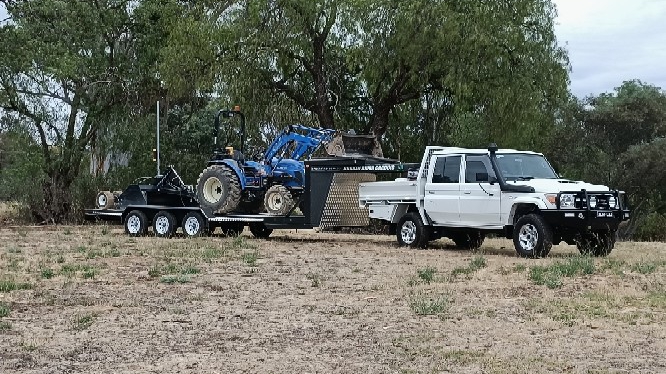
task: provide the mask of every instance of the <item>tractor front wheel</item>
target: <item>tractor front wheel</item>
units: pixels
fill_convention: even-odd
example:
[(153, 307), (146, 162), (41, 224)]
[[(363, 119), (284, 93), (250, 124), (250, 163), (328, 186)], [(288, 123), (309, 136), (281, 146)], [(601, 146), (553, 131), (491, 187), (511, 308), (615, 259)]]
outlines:
[(240, 202), (241, 194), (241, 188), (239, 178), (235, 171), (225, 165), (214, 165), (207, 168), (201, 173), (197, 182), (196, 195), (200, 205), (204, 208), (208, 208), (219, 214), (229, 213), (235, 210)]
[(293, 208), (295, 204), (294, 200), (289, 190), (285, 187), (281, 185), (275, 185), (270, 187), (265, 194), (264, 203), (266, 210), (270, 215), (283, 216), (289, 213)]

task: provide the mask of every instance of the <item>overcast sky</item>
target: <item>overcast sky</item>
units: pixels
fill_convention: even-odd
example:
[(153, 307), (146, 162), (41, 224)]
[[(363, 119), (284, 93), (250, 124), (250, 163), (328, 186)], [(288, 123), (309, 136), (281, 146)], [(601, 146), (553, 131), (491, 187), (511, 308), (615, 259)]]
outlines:
[[(553, 0), (558, 9), (556, 31), (560, 45), (564, 46), (568, 51), (572, 69), (571, 76), (571, 91), (580, 98), (588, 95), (609, 92), (626, 80), (638, 79), (666, 90), (666, 0)], [(0, 21), (6, 17), (4, 6), (0, 4)]]

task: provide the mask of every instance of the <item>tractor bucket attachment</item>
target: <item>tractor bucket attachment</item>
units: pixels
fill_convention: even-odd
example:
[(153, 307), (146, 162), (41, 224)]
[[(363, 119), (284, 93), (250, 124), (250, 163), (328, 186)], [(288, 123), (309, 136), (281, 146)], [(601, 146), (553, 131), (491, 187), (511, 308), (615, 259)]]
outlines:
[(380, 144), (374, 135), (362, 135), (342, 133), (333, 138), (333, 139), (326, 147), (326, 152), (331, 156), (337, 156), (341, 157), (348, 156), (369, 156), (383, 158), (383, 153)]

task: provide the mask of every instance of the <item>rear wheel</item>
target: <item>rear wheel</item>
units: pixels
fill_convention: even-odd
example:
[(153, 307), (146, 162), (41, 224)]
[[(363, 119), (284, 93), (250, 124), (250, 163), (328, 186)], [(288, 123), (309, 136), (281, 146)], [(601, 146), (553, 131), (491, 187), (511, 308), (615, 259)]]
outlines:
[(408, 213), (403, 216), (398, 223), (397, 230), (397, 240), (399, 245), (415, 248), (424, 248), (426, 247), (430, 237), (430, 228), (424, 225), (419, 213), (413, 212), (412, 213)]
[(235, 210), (240, 202), (241, 192), (240, 182), (235, 171), (226, 165), (214, 165), (207, 168), (201, 173), (197, 182), (196, 195), (199, 202), (202, 207), (210, 209), (217, 213), (222, 214), (231, 212)]
[(142, 212), (138, 210), (134, 210), (129, 212), (125, 218), (124, 227), (127, 235), (135, 237), (139, 236), (143, 236), (147, 234), (147, 227), (148, 221), (146, 215)]
[(522, 217), (517, 221), (513, 231), (513, 239), (515, 248), (519, 256), (524, 257), (535, 258), (546, 257), (549, 253), (553, 244), (553, 235), (552, 230), (542, 216), (535, 214), (529, 214)]
[(457, 248), (473, 250), (480, 248), (483, 243), (485, 239), (485, 234), (477, 230), (472, 231), (454, 233), (450, 237), (454, 242)]
[(183, 232), (186, 237), (197, 237), (207, 235), (208, 231), (205, 219), (199, 212), (190, 212), (184, 216), (182, 223), (182, 228)]
[(285, 187), (281, 185), (274, 185), (269, 188), (265, 195), (264, 204), (267, 212), (272, 215), (281, 216), (288, 214), (291, 211), (295, 204), (290, 191)]
[(265, 239), (269, 237), (273, 231), (273, 229), (271, 229), (267, 228), (265, 224), (262, 222), (258, 222), (254, 223), (250, 223), (249, 228), (254, 237), (258, 238), (262, 238)]
[(582, 233), (575, 239), (577, 248), (582, 255), (591, 255), (597, 257), (601, 257), (609, 255), (614, 247), (615, 243), (615, 231), (602, 231), (600, 232), (596, 232)]
[(153, 219), (153, 231), (155, 236), (168, 238), (174, 235), (177, 228), (176, 220), (173, 214), (169, 212), (163, 211), (159, 211)]

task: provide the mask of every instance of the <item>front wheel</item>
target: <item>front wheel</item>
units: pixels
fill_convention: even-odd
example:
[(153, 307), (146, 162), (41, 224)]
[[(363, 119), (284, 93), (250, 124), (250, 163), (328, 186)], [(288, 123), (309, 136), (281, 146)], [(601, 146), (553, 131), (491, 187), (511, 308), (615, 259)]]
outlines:
[(134, 210), (129, 212), (125, 218), (124, 225), (126, 234), (133, 237), (144, 236), (147, 234), (148, 226), (147, 228), (148, 221), (146, 215), (142, 211)]
[(266, 210), (270, 215), (281, 216), (287, 215), (294, 207), (295, 203), (290, 191), (285, 186), (279, 185), (274, 185), (269, 188), (265, 194), (264, 203)]
[(153, 220), (153, 231), (156, 237), (161, 237), (168, 238), (174, 235), (176, 230), (177, 226), (176, 220), (173, 214), (165, 211), (159, 211), (155, 216)]
[(238, 176), (235, 171), (226, 165), (212, 165), (204, 170), (199, 177), (196, 188), (196, 195), (199, 202), (202, 207), (210, 209), (217, 213), (222, 214), (228, 213), (234, 211), (240, 202), (241, 194), (241, 186)]
[(419, 214), (415, 212), (404, 214), (397, 226), (397, 240), (399, 245), (414, 248), (424, 248), (426, 247), (430, 237), (430, 228), (424, 224)]
[(529, 214), (522, 217), (517, 221), (513, 231), (513, 239), (515, 248), (519, 256), (524, 257), (535, 258), (546, 257), (549, 253), (553, 244), (553, 234), (551, 228), (541, 215), (533, 214)]
[(575, 240), (579, 252), (583, 255), (591, 255), (597, 257), (601, 257), (609, 255), (614, 247), (615, 241), (615, 231), (603, 231), (601, 232), (592, 232), (580, 234)]

